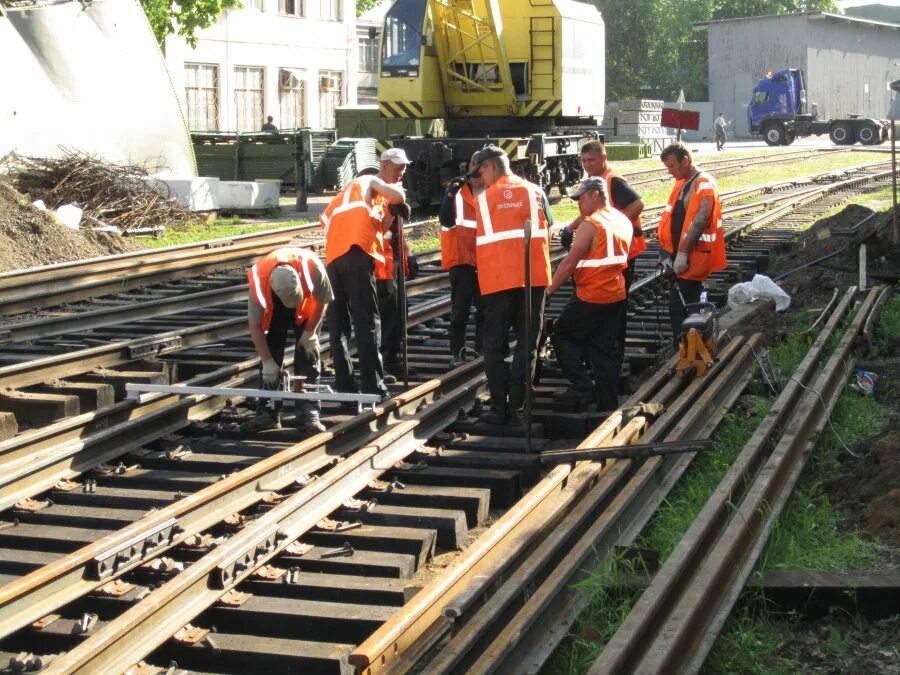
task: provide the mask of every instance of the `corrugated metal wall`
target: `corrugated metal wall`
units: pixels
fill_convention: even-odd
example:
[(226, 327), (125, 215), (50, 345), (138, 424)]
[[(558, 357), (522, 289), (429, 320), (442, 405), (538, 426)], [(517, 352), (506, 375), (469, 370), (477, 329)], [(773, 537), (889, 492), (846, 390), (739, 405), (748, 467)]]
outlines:
[(746, 107), (756, 82), (768, 72), (790, 67), (803, 69), (807, 76), (808, 100), (818, 103), (820, 116), (828, 118), (853, 113), (885, 118), (890, 104), (886, 83), (900, 78), (900, 30), (806, 14), (776, 17), (765, 17), (708, 24), (709, 89), (711, 102), (733, 120), (736, 137), (748, 137)]

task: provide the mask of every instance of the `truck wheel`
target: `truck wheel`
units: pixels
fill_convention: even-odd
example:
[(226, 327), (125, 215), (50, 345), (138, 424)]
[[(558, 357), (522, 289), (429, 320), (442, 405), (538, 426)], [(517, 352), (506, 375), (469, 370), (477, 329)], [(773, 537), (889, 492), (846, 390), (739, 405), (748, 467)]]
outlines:
[(796, 139), (795, 133), (791, 132), (787, 132), (784, 136), (783, 145), (788, 146), (792, 144)]
[(786, 135), (785, 129), (783, 125), (779, 123), (773, 123), (766, 126), (763, 130), (763, 136), (766, 143), (770, 146), (774, 146), (783, 145)]
[(857, 130), (857, 136), (861, 144), (866, 145), (874, 145), (882, 143), (882, 135), (880, 129), (872, 124), (864, 124)]
[(830, 138), (835, 145), (851, 145), (856, 141), (853, 129), (849, 123), (843, 122), (839, 122), (832, 126), (829, 133)]

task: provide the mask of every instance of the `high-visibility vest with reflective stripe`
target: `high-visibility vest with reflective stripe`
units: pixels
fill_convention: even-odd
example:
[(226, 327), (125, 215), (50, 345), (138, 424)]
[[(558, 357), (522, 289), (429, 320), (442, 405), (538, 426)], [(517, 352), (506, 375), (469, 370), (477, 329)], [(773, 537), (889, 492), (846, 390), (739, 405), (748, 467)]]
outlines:
[(476, 200), (468, 183), (464, 183), (455, 194), (454, 201), (454, 227), (441, 227), (441, 268), (447, 270), (458, 265), (467, 265), (476, 266)]
[[(647, 248), (642, 228), (640, 213), (632, 220), (633, 230), (628, 255), (629, 260), (636, 258), (642, 252)], [(606, 182), (608, 203), (615, 207), (617, 206), (612, 202), (612, 182), (614, 178), (621, 178), (621, 176), (607, 166), (606, 170), (601, 176)]]
[(380, 224), (376, 227), (372, 207), (365, 199), (364, 188), (366, 184), (362, 179), (356, 179), (343, 188), (329, 204), (320, 218), (326, 237), (326, 265), (348, 251), (354, 245), (358, 246), (377, 261), (384, 262), (383, 252), (377, 240)]
[(375, 279), (380, 280), (388, 280), (394, 277), (394, 260), (392, 242), (393, 235), (391, 230), (383, 231), (382, 221), (389, 205), (387, 199), (380, 195), (374, 195), (373, 200), (373, 206), (371, 210), (373, 225), (376, 229), (376, 239), (377, 249), (382, 259), (375, 258)]
[[(684, 241), (693, 220), (703, 200), (708, 200), (711, 204), (708, 223), (690, 255), (688, 269), (677, 277), (690, 280), (704, 281), (711, 274), (726, 267), (726, 249), (720, 202), (715, 179), (710, 175), (702, 171), (696, 178), (693, 183), (679, 242), (679, 248)], [(686, 181), (680, 179), (675, 184), (657, 230), (657, 234), (662, 248), (671, 254), (675, 253), (672, 237), (671, 226), (672, 214), (679, 194)]]
[(314, 314), (319, 307), (319, 303), (314, 294), (313, 273), (318, 265), (320, 275), (326, 274), (321, 261), (313, 251), (303, 248), (286, 247), (275, 250), (252, 266), (247, 273), (251, 295), (263, 310), (262, 329), (267, 332), (271, 324), (274, 311), (273, 294), (270, 283), (270, 276), (276, 267), (282, 265), (290, 266), (298, 273), (303, 293), (303, 300), (295, 309), (295, 323), (301, 325)]
[(592, 214), (587, 220), (596, 229), (595, 246), (587, 256), (578, 262), (573, 276), (578, 298), (584, 302), (607, 304), (626, 299), (625, 280), (623, 274), (628, 262), (628, 253), (633, 230), (631, 221), (618, 210), (607, 207)]
[(503, 176), (494, 184), (478, 195), (476, 214), (476, 263), (481, 294), (488, 294), (510, 289), (524, 287), (524, 222), (531, 219), (531, 283), (533, 287), (547, 286), (550, 282), (549, 231), (543, 210), (539, 187), (516, 176)]

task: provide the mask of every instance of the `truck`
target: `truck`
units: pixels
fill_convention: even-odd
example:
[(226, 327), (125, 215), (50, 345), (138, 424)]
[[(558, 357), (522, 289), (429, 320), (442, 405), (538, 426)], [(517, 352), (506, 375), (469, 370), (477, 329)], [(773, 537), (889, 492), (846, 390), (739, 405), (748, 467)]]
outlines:
[(515, 172), (544, 187), (564, 190), (582, 178), (579, 149), (587, 139), (603, 139), (597, 122), (603, 118), (605, 94), (604, 59), (605, 25), (595, 5), (573, 0), (396, 0), (387, 12), (382, 33), (378, 89), (379, 111), (384, 118), (441, 119), (445, 130), (441, 137), (391, 137), (388, 144), (404, 149), (413, 162), (404, 177), (408, 200), (422, 206), (441, 200), (447, 180), (461, 173), (473, 152), (492, 142), (506, 151)]
[(875, 145), (883, 143), (889, 136), (890, 121), (853, 115), (831, 119), (819, 119), (816, 103), (807, 104), (806, 84), (803, 70), (790, 68), (767, 74), (754, 88), (747, 112), (751, 133), (762, 135), (769, 146), (790, 145), (798, 137), (827, 134), (835, 145), (851, 145), (858, 141), (864, 145)]

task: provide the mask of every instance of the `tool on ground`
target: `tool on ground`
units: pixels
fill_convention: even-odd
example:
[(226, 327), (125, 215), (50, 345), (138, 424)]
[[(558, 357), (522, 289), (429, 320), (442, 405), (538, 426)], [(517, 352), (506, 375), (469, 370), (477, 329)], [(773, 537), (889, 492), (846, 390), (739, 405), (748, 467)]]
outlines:
[(299, 376), (289, 376), (284, 379), (284, 384), (288, 389), (275, 390), (222, 387), (210, 387), (183, 385), (167, 385), (143, 383), (125, 383), (127, 399), (139, 402), (145, 401), (149, 395), (157, 393), (191, 395), (200, 395), (251, 398), (260, 398), (277, 400), (349, 402), (359, 404), (360, 408), (373, 408), (381, 399), (381, 395), (334, 392), (328, 384), (305, 384), (303, 392), (296, 392), (289, 389), (290, 385)]
[(400, 262), (398, 276), (398, 295), (400, 324), (400, 341), (402, 365), (402, 377), (405, 389), (409, 387), (408, 348), (407, 315), (408, 311), (407, 302), (406, 277), (406, 260), (404, 228), (404, 220), (401, 214), (396, 214), (395, 219), (397, 234), (397, 257)]
[(540, 453), (542, 464), (551, 465), (586, 460), (619, 459), (617, 458), (634, 459), (664, 455), (706, 451), (712, 448), (712, 442), (709, 438), (704, 440), (665, 442), (624, 446), (581, 449), (557, 449)]
[(339, 557), (349, 557), (354, 555), (355, 551), (349, 542), (344, 542), (344, 544), (340, 547), (324, 551), (319, 555), (320, 559)]
[(524, 224), (524, 287), (525, 297), (523, 317), (524, 323), (523, 337), (524, 341), (525, 368), (524, 383), (524, 413), (525, 435), (525, 448), (527, 453), (532, 453), (531, 420), (532, 413), (531, 406), (532, 370), (530, 345), (531, 341), (531, 315), (532, 311), (531, 298), (532, 283), (531, 278), (531, 248), (532, 224), (531, 220), (526, 220)]
[[(682, 323), (679, 344), (679, 359), (675, 367), (675, 371), (678, 376), (683, 376), (692, 366), (696, 376), (702, 376), (712, 367), (717, 351), (718, 322), (716, 306), (712, 303), (705, 302), (684, 304), (687, 315)], [(679, 288), (679, 296), (683, 297)]]

